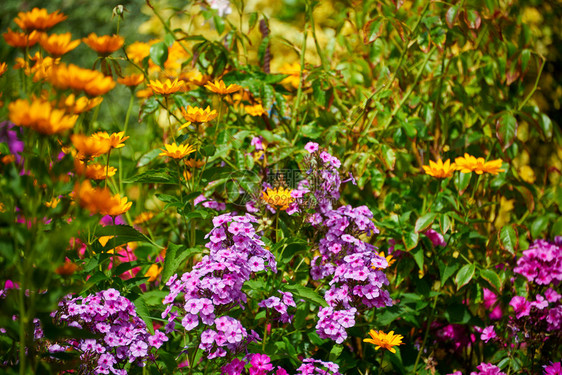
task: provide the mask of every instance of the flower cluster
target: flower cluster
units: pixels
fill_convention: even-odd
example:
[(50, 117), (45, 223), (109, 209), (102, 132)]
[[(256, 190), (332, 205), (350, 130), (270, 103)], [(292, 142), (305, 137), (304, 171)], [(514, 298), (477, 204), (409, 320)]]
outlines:
[[(181, 313), (182, 317), (181, 323), (186, 331), (191, 331), (201, 323), (209, 327), (201, 335), (200, 348), (206, 352), (209, 359), (226, 356), (227, 352), (235, 352), (242, 349), (244, 344), (257, 338), (257, 334), (247, 332), (238, 320), (224, 314), (236, 306), (242, 307), (248, 298), (242, 291), (243, 284), (251, 278), (251, 274), (269, 269), (276, 272), (276, 262), (272, 253), (264, 248), (264, 244), (256, 233), (252, 223), (258, 222), (256, 218), (248, 214), (244, 216), (234, 216), (229, 213), (218, 216), (213, 219), (214, 228), (205, 236), (210, 240), (205, 246), (211, 251), (189, 272), (184, 274), (178, 279), (176, 274), (165, 284), (170, 287), (170, 292), (163, 301), (168, 306), (161, 317), (168, 318), (167, 330), (173, 329), (176, 317)], [(183, 292), (181, 301), (175, 300)]]
[(201, 203), (204, 207), (216, 210), (217, 211), (222, 211), (226, 210), (226, 204), (222, 202), (218, 202), (214, 200), (207, 198), (202, 194), (200, 195), (194, 199), (194, 206), (196, 206)]
[(269, 309), (273, 309), (271, 313), (274, 319), (278, 320), (284, 323), (290, 323), (293, 317), (287, 313), (288, 306), (296, 307), (293, 297), (292, 293), (288, 292), (277, 291), (282, 295), (282, 299), (278, 298), (280, 297), (273, 296), (259, 302), (259, 306)]
[(501, 372), (501, 370), (496, 366), (492, 364), (488, 363), (482, 363), (476, 368), (480, 371), (476, 372), (471, 372), (471, 375), (506, 375), (505, 373)]
[(329, 307), (320, 310), (316, 328), (320, 337), (332, 339), (339, 343), (343, 342), (347, 337), (346, 329), (355, 326), (355, 313), (362, 310), (393, 305), (389, 293), (382, 288), (390, 283), (382, 270), (388, 267), (388, 261), (377, 253), (374, 246), (363, 241), (361, 237), (380, 233), (371, 220), (373, 216), (372, 212), (365, 206), (354, 208), (348, 205), (334, 208), (334, 203), (339, 197), (340, 179), (338, 169), (341, 165), (339, 160), (325, 151), (320, 151), (316, 143), (310, 142), (305, 145), (305, 150), (311, 155), (305, 160), (310, 166), (306, 187), (317, 201), (316, 212), (308, 216), (307, 221), (314, 226), (321, 237), (318, 247), (319, 254), (311, 260), (311, 275), (314, 281), (330, 277), (330, 288), (324, 295)]
[(312, 358), (308, 358), (303, 360), (303, 364), (297, 369), (297, 375), (341, 375), (339, 372), (339, 366), (335, 363), (318, 360)]
[(562, 280), (562, 247), (558, 244), (549, 242), (545, 240), (536, 240), (529, 249), (524, 251), (522, 257), (518, 259), (514, 272), (518, 273), (526, 277), (529, 282), (534, 282), (540, 285), (547, 285), (553, 282), (557, 284)]
[[(520, 296), (516, 296), (511, 299), (509, 305), (513, 307), (515, 314), (515, 323), (516, 327), (524, 328), (527, 320), (533, 323), (535, 333), (545, 332), (551, 332), (555, 333), (559, 331), (562, 325), (562, 305), (560, 302), (562, 296), (550, 287), (545, 293), (544, 297), (537, 293), (534, 301), (529, 301), (524, 297)], [(521, 319), (526, 317), (526, 319)]]
[(97, 338), (87, 339), (70, 339), (64, 342), (50, 345), (49, 349), (50, 353), (66, 351), (71, 348), (80, 352), (81, 370), (89, 370), (96, 374), (127, 374), (123, 367), (128, 363), (133, 363), (143, 367), (145, 362), (155, 360), (154, 356), (151, 352), (152, 348), (157, 349), (169, 338), (163, 333), (157, 330), (153, 336), (149, 334), (145, 323), (136, 313), (134, 304), (114, 289), (108, 289), (85, 297), (69, 298), (59, 302), (59, 309), (52, 314), (55, 320), (59, 325), (65, 323), (69, 326), (89, 331), (91, 333), (97, 335)]

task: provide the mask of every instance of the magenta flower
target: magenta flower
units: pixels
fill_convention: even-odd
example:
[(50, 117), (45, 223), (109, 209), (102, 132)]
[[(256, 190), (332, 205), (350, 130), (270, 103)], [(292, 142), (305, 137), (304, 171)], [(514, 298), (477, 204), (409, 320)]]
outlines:
[(509, 305), (513, 307), (516, 314), (516, 318), (519, 319), (524, 316), (529, 316), (531, 304), (530, 306), (529, 302), (523, 297), (520, 296), (516, 296), (511, 299)]
[(494, 326), (489, 326), (483, 329), (480, 337), (481, 339), (482, 340), (487, 343), (488, 341), (497, 337), (495, 332), (494, 330)]
[(313, 142), (309, 142), (304, 146), (305, 150), (312, 154), (313, 153), (319, 150), (319, 146), (317, 143)]

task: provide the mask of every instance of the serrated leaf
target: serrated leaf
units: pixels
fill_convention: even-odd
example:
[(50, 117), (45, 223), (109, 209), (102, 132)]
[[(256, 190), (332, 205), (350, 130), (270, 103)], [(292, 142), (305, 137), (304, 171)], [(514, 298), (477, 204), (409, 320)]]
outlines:
[(396, 161), (396, 152), (392, 148), (385, 144), (383, 144), (381, 150), (382, 154), (385, 165), (389, 170), (394, 170), (395, 165)]
[(421, 271), (423, 271), (424, 261), (424, 253), (423, 248), (420, 247), (413, 251), (411, 253), (418, 267)]
[(458, 16), (458, 12), (459, 6), (457, 5), (449, 8), (446, 13), (446, 22), (449, 28), (453, 28), (454, 24), (456, 21)]
[(369, 44), (375, 42), (382, 34), (384, 30), (386, 23), (386, 19), (382, 18), (382, 16), (377, 16), (366, 23), (363, 29), (364, 36), (363, 41), (365, 44)]
[(176, 272), (183, 262), (190, 256), (195, 253), (201, 251), (196, 248), (187, 248), (182, 245), (177, 245), (169, 242), (166, 252), (162, 274), (162, 281), (167, 282), (170, 277)]
[(480, 27), (481, 23), (481, 18), (479, 14), (476, 10), (471, 9), (465, 12), (465, 20), (467, 24), (467, 26), (471, 29), (477, 29)]
[(403, 241), (407, 252), (408, 251), (409, 251), (416, 247), (419, 241), (419, 233), (415, 231), (411, 231), (413, 232), (409, 232), (404, 235), (403, 236)]
[(133, 302), (135, 306), (135, 309), (139, 317), (141, 317), (145, 323), (151, 335), (155, 334), (154, 333), (154, 328), (153, 326), (151, 317), (150, 317), (148, 308), (144, 300), (143, 296), (142, 296), (133, 301)]
[(494, 287), (498, 293), (501, 289), (501, 282), (499, 276), (492, 270), (487, 269), (481, 271), (480, 274), (481, 277)]
[(164, 42), (160, 42), (153, 44), (150, 48), (150, 50), (149, 55), (151, 60), (156, 64), (163, 68), (164, 68), (164, 64), (168, 58), (168, 48)]
[(446, 263), (442, 261), (438, 261), (438, 265), (440, 273), (440, 279), (442, 287), (445, 283), (454, 273), (459, 267), (459, 264), (455, 261), (451, 261)]
[(295, 296), (314, 303), (323, 307), (328, 307), (327, 302), (316, 292), (312, 289), (304, 286), (298, 285), (284, 285), (284, 289), (293, 293)]
[(342, 346), (344, 345), (334, 345), (331, 350), (329, 354), (329, 360), (330, 362), (334, 362), (338, 359), (342, 352), (344, 347)]
[(496, 134), (501, 144), (504, 151), (512, 145), (516, 137), (518, 124), (515, 117), (510, 113), (504, 112), (496, 122)]
[(453, 180), (459, 194), (460, 196), (464, 193), (468, 186), (470, 182), (472, 175), (472, 173), (464, 173), (460, 172), (455, 175), (455, 176)]
[(415, 224), (415, 231), (419, 233), (429, 227), (433, 222), (437, 214), (435, 213), (428, 213), (418, 218)]
[(458, 289), (460, 289), (471, 281), (474, 275), (475, 271), (475, 265), (473, 264), (467, 264), (460, 269), (455, 278), (455, 285), (456, 283)]
[(98, 228), (95, 233), (97, 237), (110, 236), (114, 236), (107, 243), (104, 247), (104, 250), (108, 250), (113, 249), (118, 246), (120, 246), (129, 242), (135, 242), (139, 241), (153, 243), (150, 239), (143, 234), (138, 231), (134, 228), (128, 225), (107, 225), (107, 226)]
[(513, 255), (515, 255), (515, 251), (517, 247), (518, 239), (515, 231), (512, 225), (506, 225), (501, 229), (499, 233), (500, 243), (501, 248), (508, 251)]

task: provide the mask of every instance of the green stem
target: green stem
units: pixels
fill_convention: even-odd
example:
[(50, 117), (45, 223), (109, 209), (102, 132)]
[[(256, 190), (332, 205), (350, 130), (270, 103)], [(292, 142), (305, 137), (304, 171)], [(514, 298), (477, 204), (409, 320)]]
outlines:
[[(304, 66), (306, 50), (307, 33), (307, 29), (308, 23), (305, 23), (303, 35), (303, 40), (302, 44), (300, 60), (300, 64), (299, 85), (297, 91), (297, 95), (294, 108), (298, 110), (300, 103), (302, 95), (303, 90), (302, 86), (303, 78)], [(296, 113), (293, 113), (290, 125), (290, 131), (295, 133), (292, 144), (295, 144), (297, 138), (300, 131), (300, 128), (295, 132), (296, 123), (297, 119)]]
[[(318, 42), (318, 41), (315, 30), (315, 25), (313, 15), (313, 10), (314, 6), (309, 3), (311, 2), (307, 0), (306, 4), (306, 8), (308, 17), (308, 20), (311, 26), (312, 34), (317, 52), (321, 60), (322, 66), (326, 72), (329, 68), (329, 64), (325, 56), (324, 55), (323, 51)], [(301, 70), (302, 72), (302, 67)]]
[(539, 56), (542, 60), (541, 66), (540, 66), (535, 83), (532, 89), (520, 105), (519, 105), (517, 110), (520, 111), (532, 96), (537, 89), (538, 87), (539, 81), (541, 77), (542, 73), (546, 60), (541, 56)]
[(25, 354), (26, 344), (25, 329), (26, 321), (25, 298), (25, 291), (26, 283), (24, 283), (25, 274), (22, 274), (21, 276), (19, 292), (19, 302), (20, 304), (19, 309), (20, 313), (19, 322), (19, 340), (20, 338), (19, 357), (20, 375), (26, 375), (26, 352)]
[[(423, 62), (421, 67), (417, 74), (413, 83), (410, 87), (405, 95), (400, 102), (394, 109), (386, 123), (383, 127), (385, 130), (392, 122), (399, 110), (405, 103), (408, 99), (411, 94), (418, 83), (422, 75), (429, 60), (433, 53), (436, 49), (436, 47), (433, 47), (430, 52), (427, 53), (426, 57)], [(366, 130), (363, 134), (367, 134), (372, 122), (371, 120)]]
[(414, 373), (416, 373), (418, 364), (424, 349), (427, 339), (428, 338), (431, 324), (434, 317), (438, 294), (437, 293), (434, 298), (431, 312), (430, 317), (427, 323), (426, 329), (423, 340), (422, 345), (419, 350), (413, 369)]

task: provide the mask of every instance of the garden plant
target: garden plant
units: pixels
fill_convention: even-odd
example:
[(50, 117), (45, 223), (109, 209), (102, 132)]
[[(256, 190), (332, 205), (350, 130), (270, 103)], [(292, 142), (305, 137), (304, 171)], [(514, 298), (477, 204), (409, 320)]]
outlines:
[(3, 0), (0, 11), (0, 372), (8, 374), (455, 374), (562, 374), (562, 215), (562, 99), (561, 2), (482, 0), (223, 0), (33, 1)]

